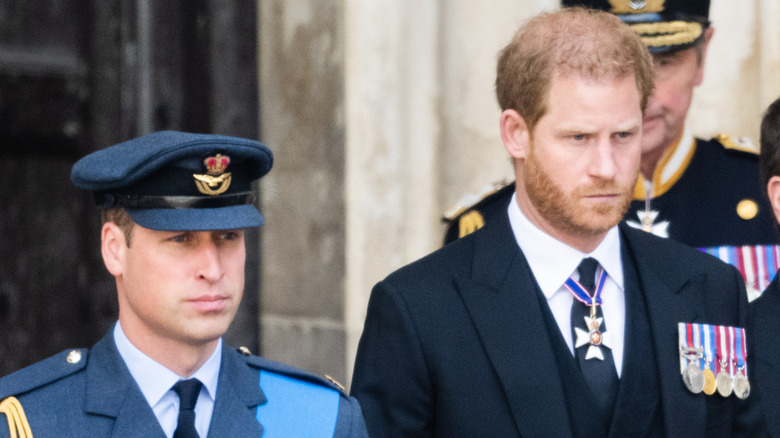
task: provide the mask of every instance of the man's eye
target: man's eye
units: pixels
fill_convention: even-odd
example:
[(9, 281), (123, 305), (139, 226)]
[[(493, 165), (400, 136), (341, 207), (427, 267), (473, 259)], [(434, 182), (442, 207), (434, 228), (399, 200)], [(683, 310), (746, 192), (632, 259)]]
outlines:
[(178, 234), (173, 236), (168, 239), (172, 241), (174, 242), (181, 243), (183, 243), (189, 241), (189, 236), (186, 232), (182, 234)]

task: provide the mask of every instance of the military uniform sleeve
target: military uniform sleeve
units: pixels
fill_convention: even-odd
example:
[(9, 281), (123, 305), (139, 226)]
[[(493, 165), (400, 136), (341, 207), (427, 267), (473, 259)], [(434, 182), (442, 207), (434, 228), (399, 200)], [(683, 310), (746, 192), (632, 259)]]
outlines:
[(371, 438), (396, 437), (432, 437), (432, 414), (434, 407), (431, 382), (425, 362), (420, 340), (406, 304), (388, 280), (375, 285), (370, 299), (363, 333), (359, 344), (352, 384), (352, 393), (360, 403)]
[(338, 420), (334, 434), (334, 438), (368, 438), (368, 434), (361, 409), (358, 401), (353, 397), (342, 397), (339, 407), (338, 416)]

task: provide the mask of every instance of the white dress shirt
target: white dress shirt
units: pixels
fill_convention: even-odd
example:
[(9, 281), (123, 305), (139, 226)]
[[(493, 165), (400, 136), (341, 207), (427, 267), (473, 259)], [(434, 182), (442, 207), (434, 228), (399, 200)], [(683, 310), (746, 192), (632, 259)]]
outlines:
[[(531, 270), (545, 297), (564, 339), (574, 356), (574, 345), (571, 329), (571, 309), (573, 297), (570, 291), (564, 287), (565, 281), (571, 276), (578, 280), (577, 267), (583, 258), (594, 257), (599, 263), (600, 267), (597, 271), (597, 279), (603, 269), (607, 271), (608, 277), (601, 294), (604, 323), (611, 338), (613, 356), (618, 376), (621, 375), (623, 356), (625, 317), (625, 301), (619, 231), (616, 226), (609, 230), (605, 238), (593, 252), (585, 254), (552, 237), (531, 223), (522, 212), (517, 203), (515, 192), (508, 208), (509, 219), (514, 235), (530, 266)], [(581, 328), (585, 329), (584, 321)]]
[(125, 335), (118, 321), (114, 329), (114, 339), (120, 354), (141, 391), (154, 412), (163, 430), (168, 438), (172, 438), (174, 432), (176, 428), (179, 409), (179, 397), (171, 388), (179, 380), (190, 378), (197, 378), (203, 385), (197, 400), (195, 408), (195, 427), (201, 437), (207, 437), (217, 391), (218, 378), (221, 360), (222, 341), (220, 337), (217, 346), (211, 356), (192, 376), (182, 377), (150, 358), (133, 345)]

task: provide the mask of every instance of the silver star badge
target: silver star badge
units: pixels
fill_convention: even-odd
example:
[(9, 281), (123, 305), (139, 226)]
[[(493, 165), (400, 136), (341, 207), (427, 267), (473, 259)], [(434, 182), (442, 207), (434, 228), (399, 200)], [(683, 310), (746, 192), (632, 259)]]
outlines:
[(601, 360), (605, 360), (600, 347), (602, 345), (607, 348), (612, 348), (611, 343), (611, 336), (607, 331), (601, 332), (599, 331), (603, 318), (597, 318), (593, 319), (586, 316), (584, 318), (586, 325), (590, 330), (586, 331), (575, 326), (576, 339), (575, 348), (590, 344), (585, 359), (588, 360), (595, 358)]
[(643, 230), (664, 238), (668, 238), (668, 229), (669, 223), (668, 221), (664, 221), (657, 223), (654, 222), (658, 215), (658, 211), (648, 210), (638, 210), (637, 214), (639, 221), (628, 220), (626, 221), (628, 225), (634, 228)]

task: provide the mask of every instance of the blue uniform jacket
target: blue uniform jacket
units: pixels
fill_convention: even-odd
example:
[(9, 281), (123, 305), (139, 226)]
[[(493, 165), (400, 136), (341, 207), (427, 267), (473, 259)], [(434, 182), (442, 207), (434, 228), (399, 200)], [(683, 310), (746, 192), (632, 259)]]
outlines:
[[(152, 410), (125, 365), (110, 333), (91, 349), (75, 350), (81, 355), (66, 351), (0, 379), (0, 400), (13, 396), (20, 402), (35, 438), (59, 437), (165, 437)], [(223, 349), (217, 394), (208, 437), (340, 437), (367, 437), (359, 404), (329, 382), (292, 367), (240, 352), (225, 345)], [(9, 430), (6, 415), (0, 415), (0, 437), (9, 437)]]

